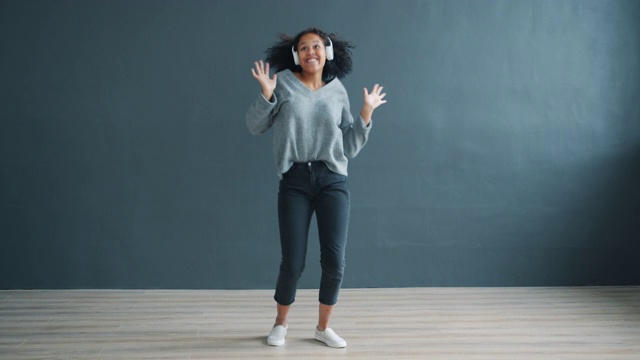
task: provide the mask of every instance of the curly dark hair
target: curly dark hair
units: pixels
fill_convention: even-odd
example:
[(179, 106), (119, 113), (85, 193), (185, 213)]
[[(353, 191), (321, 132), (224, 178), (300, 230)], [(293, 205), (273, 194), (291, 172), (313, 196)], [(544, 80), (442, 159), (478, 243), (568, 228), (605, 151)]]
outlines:
[(327, 82), (335, 78), (342, 78), (351, 72), (352, 67), (351, 50), (356, 47), (352, 43), (341, 38), (336, 34), (332, 33), (328, 34), (318, 28), (312, 27), (301, 32), (294, 37), (284, 34), (279, 35), (280, 41), (276, 42), (273, 46), (266, 50), (266, 60), (276, 72), (288, 69), (294, 72), (300, 72), (302, 69), (300, 65), (295, 65), (291, 49), (293, 45), (296, 48), (302, 36), (311, 33), (318, 35), (324, 40), (326, 47), (328, 44), (327, 38), (330, 38), (334, 49), (334, 59), (325, 63), (322, 76), (323, 80)]

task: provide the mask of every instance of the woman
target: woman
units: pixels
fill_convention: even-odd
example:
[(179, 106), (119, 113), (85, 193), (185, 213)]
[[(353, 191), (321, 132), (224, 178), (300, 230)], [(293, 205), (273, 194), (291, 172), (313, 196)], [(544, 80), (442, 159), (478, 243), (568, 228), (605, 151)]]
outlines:
[[(305, 267), (308, 231), (312, 215), (316, 214), (320, 245), (322, 273), (319, 294), (319, 318), (314, 338), (331, 347), (346, 347), (346, 341), (337, 335), (328, 325), (342, 283), (350, 206), (347, 172), (348, 158), (354, 158), (366, 142), (371, 128), (371, 117), (374, 109), (386, 102), (382, 87), (376, 84), (370, 93), (363, 88), (364, 102), (359, 118), (355, 121), (351, 115), (348, 94), (339, 79), (351, 71), (351, 44), (317, 28), (309, 28), (293, 38), (283, 34), (280, 41), (267, 50), (267, 62), (257, 61), (251, 73), (261, 86), (262, 93), (251, 105), (246, 115), (246, 122), (251, 134), (262, 134), (271, 128), (273, 132), (273, 147), (277, 172), (280, 178), (278, 198), (278, 212), (282, 257), (274, 297), (277, 304), (277, 317), (267, 340), (269, 345), (278, 346), (284, 344), (289, 310), (295, 299), (298, 281)], [(277, 73), (270, 77), (270, 62)]]

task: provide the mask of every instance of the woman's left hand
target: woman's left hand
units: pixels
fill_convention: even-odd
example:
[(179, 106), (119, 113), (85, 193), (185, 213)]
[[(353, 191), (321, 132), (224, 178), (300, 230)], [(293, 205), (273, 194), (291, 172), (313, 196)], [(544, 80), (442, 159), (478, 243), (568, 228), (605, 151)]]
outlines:
[(366, 124), (368, 125), (371, 119), (371, 116), (374, 110), (381, 105), (387, 102), (387, 101), (383, 99), (387, 94), (382, 92), (383, 87), (378, 84), (375, 84), (370, 94), (367, 89), (368, 88), (363, 88), (364, 98), (364, 102), (361, 114)]

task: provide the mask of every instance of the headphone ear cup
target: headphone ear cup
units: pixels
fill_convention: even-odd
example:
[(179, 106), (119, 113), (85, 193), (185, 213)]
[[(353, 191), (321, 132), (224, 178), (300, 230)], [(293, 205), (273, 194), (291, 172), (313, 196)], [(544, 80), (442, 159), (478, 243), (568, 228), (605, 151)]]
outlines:
[(293, 45), (291, 49), (295, 65), (299, 65), (300, 63), (298, 53), (294, 50), (294, 46)]
[(334, 55), (333, 46), (331, 41), (330, 38), (327, 38), (328, 42), (329, 40), (329, 45), (325, 47), (327, 48), (325, 50), (326, 54), (326, 58), (329, 62), (330, 61), (334, 59)]

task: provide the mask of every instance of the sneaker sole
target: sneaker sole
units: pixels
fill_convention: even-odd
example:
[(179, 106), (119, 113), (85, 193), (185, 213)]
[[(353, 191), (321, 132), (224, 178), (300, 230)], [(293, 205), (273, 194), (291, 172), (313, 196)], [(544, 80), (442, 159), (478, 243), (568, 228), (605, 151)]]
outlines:
[(284, 345), (285, 341), (286, 340), (278, 341), (273, 341), (267, 340), (268, 345), (273, 346), (280, 346)]
[(315, 339), (323, 343), (329, 347), (334, 348), (344, 348), (346, 347), (346, 343), (335, 343), (327, 341), (324, 339), (318, 336), (316, 336)]

